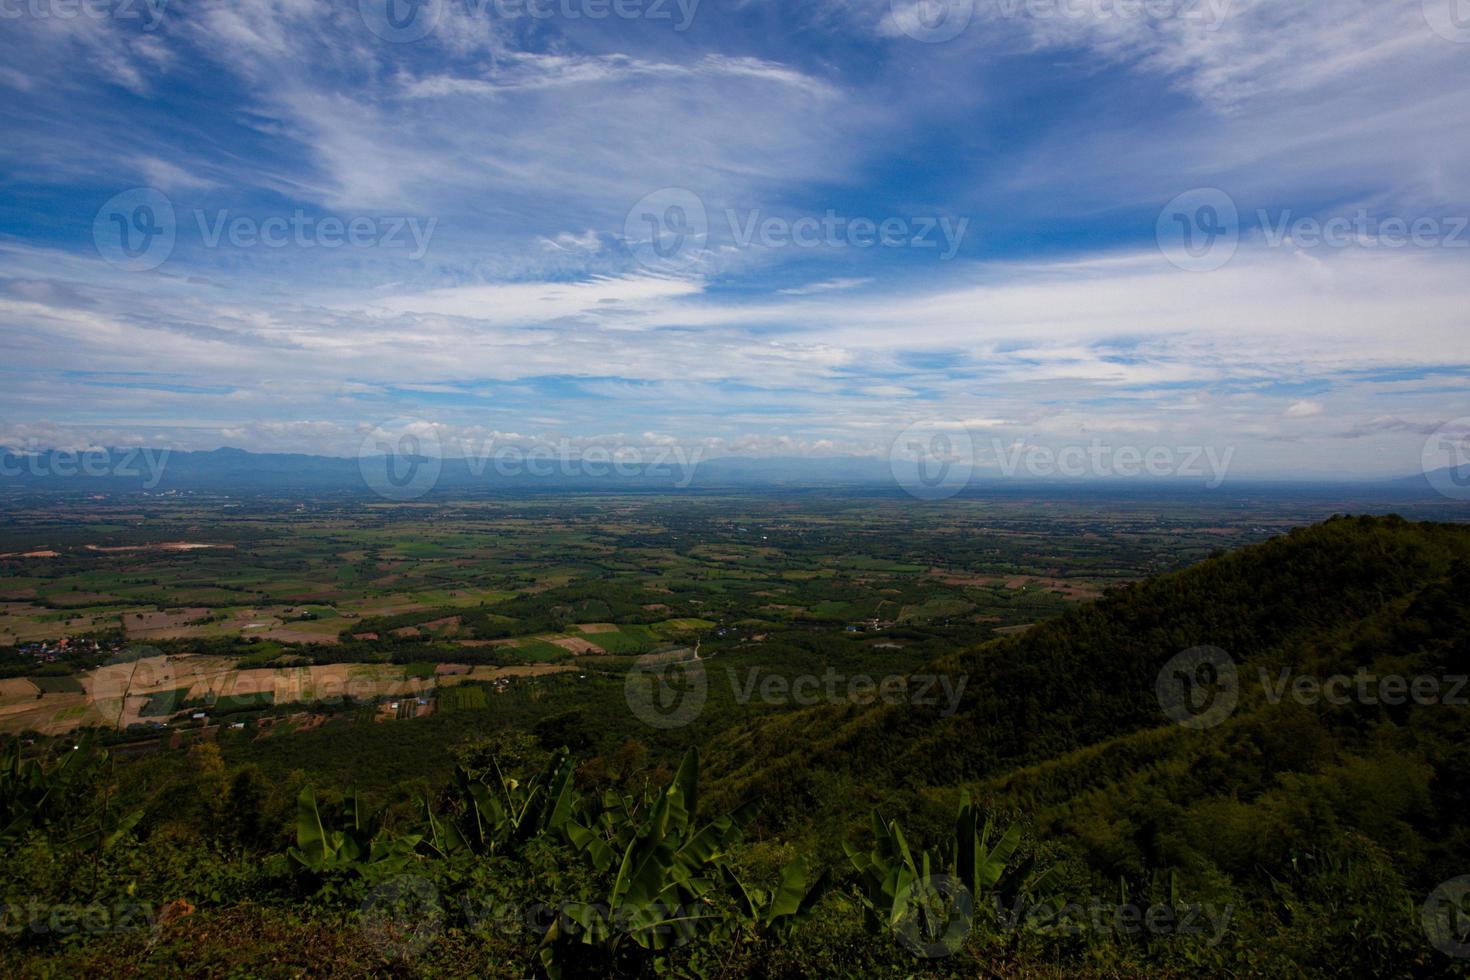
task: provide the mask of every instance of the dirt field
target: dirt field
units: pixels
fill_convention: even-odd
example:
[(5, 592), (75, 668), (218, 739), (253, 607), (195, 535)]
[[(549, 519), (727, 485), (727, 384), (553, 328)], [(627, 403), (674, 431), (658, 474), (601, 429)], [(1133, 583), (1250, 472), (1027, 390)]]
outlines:
[(997, 576), (973, 576), (938, 568), (931, 568), (929, 574), (940, 583), (949, 586), (972, 587), (982, 587), (999, 584), (1007, 580)]
[(1061, 593), (1068, 599), (1081, 600), (1095, 598), (1101, 595), (1101, 590), (1091, 586), (1058, 578), (1042, 578), (1027, 576), (1011, 576), (1004, 581), (1007, 589), (1040, 588)]
[(25, 678), (0, 679), (0, 704), (8, 704), (15, 700), (26, 699), (34, 699), (39, 692), (35, 684)]
[(86, 550), (99, 553), (122, 553), (146, 551), (173, 551), (184, 552), (202, 549), (218, 548), (223, 549), (233, 549), (235, 545), (227, 544), (215, 544), (184, 542), (169, 542), (156, 544), (129, 546), (111, 546), (85, 545)]
[(131, 613), (125, 614), (122, 618), (123, 627), (130, 638), (175, 638), (187, 634), (187, 627), (208, 616), (211, 611), (206, 607), (191, 607), (173, 611), (162, 611)]
[(164, 721), (166, 716), (142, 714), (153, 696), (179, 691), (174, 706), (188, 700), (271, 693), (277, 705), (350, 697), (361, 701), (383, 696), (405, 698), (425, 696), (437, 686), (510, 677), (531, 677), (580, 669), (570, 664), (537, 664), (503, 667), (442, 664), (432, 679), (406, 677), (401, 665), (337, 664), (288, 668), (233, 669), (231, 659), (186, 654), (145, 658), (133, 662), (108, 665), (80, 677), (85, 693), (47, 694), (39, 698), (36, 684), (22, 678), (0, 681), (0, 732), (34, 730), (50, 735), (62, 734), (84, 724), (132, 724)]
[(596, 635), (594, 634), (617, 632), (619, 628), (616, 624), (608, 623), (591, 623), (587, 624), (578, 624), (574, 627), (583, 634)]
[(589, 641), (578, 637), (565, 637), (561, 638), (551, 637), (544, 637), (545, 640), (574, 654), (582, 655), (587, 654), (606, 654), (605, 650)]

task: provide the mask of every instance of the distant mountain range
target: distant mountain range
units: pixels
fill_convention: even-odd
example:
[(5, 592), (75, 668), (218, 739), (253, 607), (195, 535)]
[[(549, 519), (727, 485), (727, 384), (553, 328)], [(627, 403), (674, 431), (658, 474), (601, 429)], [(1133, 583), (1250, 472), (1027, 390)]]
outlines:
[[(226, 447), (218, 450), (189, 452), (154, 449), (116, 449), (83, 453), (52, 451), (26, 455), (0, 448), (0, 487), (25, 490), (270, 492), (300, 491), (373, 494), (403, 501), (437, 493), (481, 490), (550, 489), (708, 490), (723, 487), (794, 487), (843, 486), (890, 490), (930, 499), (953, 496), (961, 487), (996, 492), (1044, 487), (1111, 488), (1120, 491), (1175, 489), (1196, 490), (1211, 483), (1203, 477), (1110, 479), (1007, 477), (995, 471), (955, 469), (936, 488), (911, 467), (893, 466), (885, 459), (862, 457), (724, 457), (691, 461), (678, 455), (615, 466), (605, 457), (559, 459), (533, 456), (478, 459), (373, 456), (361, 458), (251, 452)], [(1470, 497), (1470, 467), (1397, 478), (1354, 482), (1227, 480), (1229, 487), (1335, 487), (1392, 496)]]

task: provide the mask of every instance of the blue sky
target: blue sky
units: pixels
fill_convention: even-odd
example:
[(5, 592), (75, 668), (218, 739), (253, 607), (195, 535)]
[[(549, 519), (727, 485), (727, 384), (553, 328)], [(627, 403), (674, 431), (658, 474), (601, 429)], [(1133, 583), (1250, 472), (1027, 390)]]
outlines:
[(398, 418), (433, 427), (449, 445), (490, 440), (701, 447), (707, 455), (884, 455), (914, 422), (968, 431), (978, 444), (1229, 446), (1236, 476), (1374, 475), (1415, 472), (1431, 433), (1470, 431), (1470, 98), (1470, 12), (1463, 0), (1272, 2), (1241, 0), (821, 0), (797, 5), (766, 0), (538, 0), (536, 17), (516, 0), (279, 0), (95, 0), (88, 16), (67, 0), (6, 0), (0, 37), (0, 443), (35, 446), (130, 445), (353, 453), (373, 427)]

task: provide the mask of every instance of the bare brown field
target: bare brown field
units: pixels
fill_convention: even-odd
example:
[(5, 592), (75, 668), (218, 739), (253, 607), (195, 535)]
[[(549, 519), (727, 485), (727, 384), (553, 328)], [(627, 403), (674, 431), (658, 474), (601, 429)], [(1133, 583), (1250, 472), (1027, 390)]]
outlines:
[(34, 699), (39, 692), (35, 684), (24, 678), (11, 678), (0, 680), (0, 703), (8, 703), (13, 700), (23, 698)]
[(103, 717), (95, 711), (84, 694), (71, 693), (67, 694), (50, 694), (40, 698), (18, 699), (11, 703), (11, 699), (0, 699), (0, 731), (11, 732), (36, 731), (46, 735), (61, 735), (82, 725), (106, 723)]
[(928, 571), (930, 576), (943, 585), (966, 587), (983, 587), (1005, 583), (1007, 580), (998, 576), (968, 575), (939, 568), (932, 568)]
[(107, 665), (79, 676), (85, 692), (36, 696), (39, 690), (27, 679), (0, 681), (0, 731), (15, 732), (31, 729), (50, 735), (63, 734), (84, 724), (127, 725), (165, 720), (160, 716), (148, 717), (141, 713), (153, 695), (179, 691), (188, 700), (270, 693), (277, 705), (349, 698), (361, 701), (382, 697), (422, 697), (439, 685), (509, 677), (527, 677), (576, 669), (570, 665), (539, 664), (509, 667), (443, 665), (434, 679), (407, 677), (402, 666), (383, 664), (335, 664), (298, 667), (235, 669), (230, 658), (185, 654), (144, 658), (137, 661)]
[(269, 639), (298, 644), (314, 643), (325, 645), (335, 645), (339, 642), (339, 638), (335, 630), (314, 630), (303, 628), (299, 626), (277, 626), (264, 631), (260, 634)]
[(610, 623), (589, 623), (587, 624), (578, 624), (574, 627), (583, 634), (593, 634), (617, 632), (619, 628), (616, 624)]
[(219, 544), (184, 542), (166, 542), (166, 543), (126, 546), (101, 546), (90, 544), (86, 545), (85, 549), (93, 552), (107, 554), (152, 551), (172, 551), (185, 552), (203, 549), (234, 549), (234, 544)]
[(1076, 583), (1060, 578), (1025, 576), (1011, 576), (1004, 581), (1007, 589), (1018, 589), (1028, 587), (1038, 587), (1063, 594), (1067, 599), (1084, 600), (1098, 597), (1102, 594), (1101, 590), (1089, 585)]
[(587, 640), (577, 637), (548, 637), (542, 638), (549, 642), (570, 652), (577, 655), (594, 654), (600, 655), (607, 653), (604, 649)]
[(190, 607), (179, 610), (130, 613), (123, 615), (122, 624), (128, 636), (135, 638), (182, 638), (190, 635), (189, 627), (210, 614), (210, 609), (203, 607)]

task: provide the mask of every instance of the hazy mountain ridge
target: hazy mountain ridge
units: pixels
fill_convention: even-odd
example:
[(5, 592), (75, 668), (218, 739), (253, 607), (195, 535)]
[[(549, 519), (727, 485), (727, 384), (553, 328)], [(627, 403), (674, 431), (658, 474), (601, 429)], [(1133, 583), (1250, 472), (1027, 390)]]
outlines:
[[(912, 467), (895, 467), (888, 459), (854, 456), (808, 457), (703, 456), (697, 453), (645, 453), (641, 462), (625, 462), (614, 468), (606, 458), (539, 458), (533, 463), (512, 454), (504, 459), (443, 457), (343, 457), (295, 453), (257, 453), (229, 447), (205, 451), (184, 451), (156, 448), (20, 451), (0, 447), (0, 485), (27, 489), (186, 490), (218, 492), (288, 490), (370, 494), (389, 465), (406, 475), (420, 475), (425, 493), (503, 487), (679, 489), (725, 486), (880, 485), (899, 489)], [(1042, 477), (1023, 474), (1008, 476), (996, 469), (958, 467), (950, 479), (981, 489), (1106, 485), (1122, 488), (1199, 488), (1203, 477)], [(1439, 497), (1449, 470), (1426, 474), (1352, 481), (1316, 479), (1280, 481), (1251, 478), (1225, 478), (1228, 486), (1342, 487)], [(1470, 467), (1464, 467), (1449, 485), (1470, 487)], [(919, 497), (929, 496), (929, 488), (920, 488)], [(949, 496), (949, 484), (937, 496)]]

